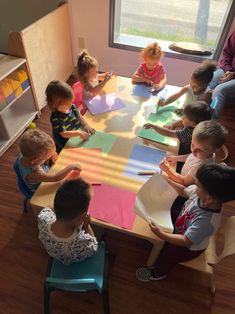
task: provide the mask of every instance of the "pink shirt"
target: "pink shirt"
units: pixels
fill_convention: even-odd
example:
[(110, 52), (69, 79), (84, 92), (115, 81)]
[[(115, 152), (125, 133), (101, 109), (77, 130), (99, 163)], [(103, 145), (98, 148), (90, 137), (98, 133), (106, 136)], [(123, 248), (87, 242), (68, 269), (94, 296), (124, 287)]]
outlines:
[(135, 74), (139, 76), (143, 76), (148, 79), (149, 79), (155, 83), (153, 84), (159, 84), (162, 80), (164, 77), (165, 73), (165, 69), (163, 65), (161, 64), (159, 64), (152, 70), (147, 69), (147, 67), (145, 63), (142, 63), (139, 67), (135, 73)]

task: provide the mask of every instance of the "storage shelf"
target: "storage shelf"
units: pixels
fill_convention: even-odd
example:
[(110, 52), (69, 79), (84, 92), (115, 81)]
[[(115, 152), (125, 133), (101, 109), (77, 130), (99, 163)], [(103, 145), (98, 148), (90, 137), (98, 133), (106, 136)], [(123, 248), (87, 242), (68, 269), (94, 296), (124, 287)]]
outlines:
[(23, 92), (8, 104), (6, 105), (8, 106), (4, 107), (0, 112), (0, 116), (5, 110), (9, 109), (11, 105), (12, 105), (21, 97), (32, 87), (30, 86), (29, 86), (24, 90), (23, 91)]
[(15, 57), (11, 56), (5, 55), (0, 54), (0, 80), (2, 80), (5, 78), (26, 62), (25, 59)]
[[(19, 95), (3, 108), (0, 112), (0, 157), (23, 132), (27, 127), (34, 119), (38, 113), (34, 98), (31, 83), (29, 80), (29, 86)], [(27, 65), (25, 59), (10, 56), (0, 55), (0, 81), (10, 77), (13, 72), (17, 71), (24, 69), (28, 73)]]
[(14, 142), (23, 132), (32, 121), (33, 121), (37, 114), (36, 112), (32, 112), (25, 115), (25, 121), (24, 125), (21, 126), (15, 134), (14, 136), (7, 140), (3, 139), (0, 138), (0, 155), (1, 157), (4, 153)]

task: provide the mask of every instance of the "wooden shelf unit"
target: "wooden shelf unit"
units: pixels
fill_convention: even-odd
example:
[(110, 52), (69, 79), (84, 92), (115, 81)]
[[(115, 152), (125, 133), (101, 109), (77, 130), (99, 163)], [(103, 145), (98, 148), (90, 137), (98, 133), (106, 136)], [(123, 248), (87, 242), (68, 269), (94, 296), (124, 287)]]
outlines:
[(23, 92), (12, 100), (9, 104), (0, 111), (0, 157), (7, 149), (19, 136), (26, 128), (35, 117), (38, 113), (38, 109), (34, 98), (30, 81), (27, 65), (25, 59), (0, 54), (0, 82), (8, 78), (14, 72), (18, 70), (23, 70), (27, 73), (29, 81), (29, 86), (23, 90)]

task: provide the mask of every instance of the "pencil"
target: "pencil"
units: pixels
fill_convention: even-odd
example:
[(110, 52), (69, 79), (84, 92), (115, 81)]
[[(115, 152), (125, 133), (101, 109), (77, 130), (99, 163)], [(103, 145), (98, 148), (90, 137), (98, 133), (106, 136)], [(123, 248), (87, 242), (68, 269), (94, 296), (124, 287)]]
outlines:
[(138, 172), (138, 175), (152, 175), (156, 173), (155, 171), (151, 170), (142, 170)]

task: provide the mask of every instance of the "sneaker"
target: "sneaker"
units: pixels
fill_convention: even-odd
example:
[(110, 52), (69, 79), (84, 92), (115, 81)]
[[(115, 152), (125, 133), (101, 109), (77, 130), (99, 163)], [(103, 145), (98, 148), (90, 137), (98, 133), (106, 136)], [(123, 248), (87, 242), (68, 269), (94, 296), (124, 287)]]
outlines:
[(136, 276), (139, 281), (145, 282), (161, 280), (166, 278), (167, 277), (166, 275), (160, 276), (156, 276), (154, 273), (153, 268), (138, 268), (136, 271)]

